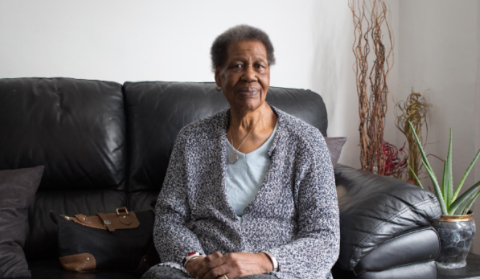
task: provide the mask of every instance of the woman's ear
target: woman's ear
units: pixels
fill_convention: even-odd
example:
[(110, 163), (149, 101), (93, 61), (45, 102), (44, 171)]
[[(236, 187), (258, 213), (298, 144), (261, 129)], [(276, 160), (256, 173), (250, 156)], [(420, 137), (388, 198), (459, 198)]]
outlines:
[(222, 86), (222, 83), (220, 73), (220, 67), (216, 67), (215, 74), (214, 76), (215, 80), (217, 86), (220, 87)]

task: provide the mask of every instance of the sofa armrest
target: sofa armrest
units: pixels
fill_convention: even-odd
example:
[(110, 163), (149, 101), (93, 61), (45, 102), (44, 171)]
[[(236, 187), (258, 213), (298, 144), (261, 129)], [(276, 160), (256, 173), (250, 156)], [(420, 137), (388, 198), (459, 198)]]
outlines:
[(432, 220), (438, 219), (441, 215), (440, 207), (436, 198), (432, 193), (401, 180), (390, 177), (382, 176), (338, 164), (335, 167), (335, 174), (340, 213), (340, 222), (341, 240), (340, 255), (337, 263), (343, 270), (353, 270), (359, 261), (371, 251), (381, 244), (404, 231), (418, 227), (429, 225)]

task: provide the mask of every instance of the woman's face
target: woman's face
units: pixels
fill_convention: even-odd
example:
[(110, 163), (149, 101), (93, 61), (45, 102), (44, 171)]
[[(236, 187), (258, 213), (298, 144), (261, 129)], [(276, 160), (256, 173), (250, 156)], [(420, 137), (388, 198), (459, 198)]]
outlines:
[(217, 67), (215, 74), (216, 85), (221, 87), (224, 94), (232, 109), (239, 111), (252, 111), (260, 107), (265, 101), (270, 81), (270, 74), (266, 48), (261, 41), (241, 41), (237, 43), (229, 45), (227, 49), (227, 58), (225, 64), (221, 67)]

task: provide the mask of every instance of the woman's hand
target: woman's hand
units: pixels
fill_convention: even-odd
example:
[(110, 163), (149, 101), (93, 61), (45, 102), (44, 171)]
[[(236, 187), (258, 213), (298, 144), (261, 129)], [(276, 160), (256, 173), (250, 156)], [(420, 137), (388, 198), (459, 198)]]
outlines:
[(197, 276), (199, 271), (203, 268), (204, 268), (212, 261), (223, 256), (220, 252), (216, 252), (204, 257), (206, 256), (201, 256), (195, 259), (188, 262), (185, 267), (190, 274), (193, 278), (202, 278)]
[(273, 265), (267, 255), (260, 253), (255, 254), (240, 252), (227, 254), (223, 257), (220, 252), (216, 252), (202, 259), (203, 263), (198, 264), (203, 266), (194, 274), (190, 274), (196, 278), (203, 279), (214, 279), (226, 274), (229, 279), (231, 279), (257, 274), (262, 274), (273, 270)]

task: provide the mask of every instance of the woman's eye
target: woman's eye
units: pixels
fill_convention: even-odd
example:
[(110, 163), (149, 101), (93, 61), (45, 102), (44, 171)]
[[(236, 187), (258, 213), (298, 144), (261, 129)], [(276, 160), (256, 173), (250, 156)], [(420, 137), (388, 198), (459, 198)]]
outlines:
[(241, 64), (237, 64), (233, 67), (238, 68), (242, 68), (242, 65)]

